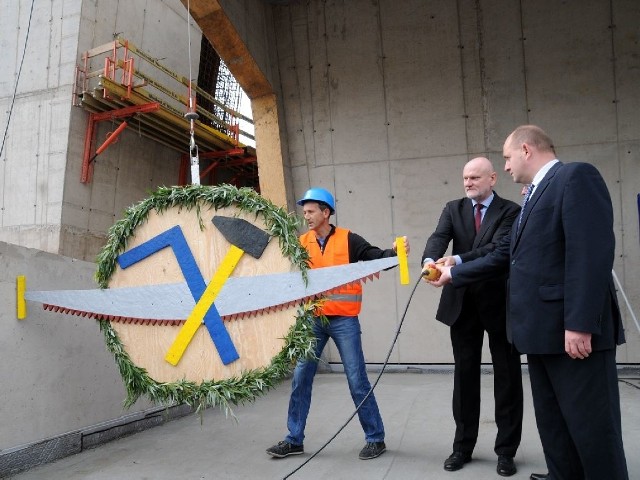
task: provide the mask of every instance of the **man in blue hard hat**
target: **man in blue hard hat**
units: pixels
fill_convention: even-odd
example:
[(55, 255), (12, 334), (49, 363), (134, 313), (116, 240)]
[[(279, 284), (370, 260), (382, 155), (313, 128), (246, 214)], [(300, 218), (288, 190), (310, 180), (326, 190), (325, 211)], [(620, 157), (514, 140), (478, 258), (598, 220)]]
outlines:
[[(367, 374), (361, 339), (361, 330), (358, 315), (361, 309), (362, 286), (351, 284), (331, 293), (322, 304), (314, 320), (313, 330), (316, 337), (315, 357), (319, 358), (329, 338), (333, 339), (341, 358), (354, 404), (358, 406), (367, 397), (358, 411), (359, 419), (365, 434), (365, 444), (358, 456), (363, 460), (376, 458), (386, 451), (384, 426), (374, 394), (367, 395), (371, 389)], [(308, 250), (310, 257), (310, 268), (319, 268), (396, 256), (396, 244), (390, 249), (381, 249), (372, 245), (363, 238), (347, 229), (334, 226), (328, 220), (335, 211), (335, 203), (332, 194), (323, 188), (310, 188), (296, 204), (303, 206), (303, 214), (310, 231), (300, 236), (300, 243)], [(274, 459), (303, 453), (304, 430), (310, 407), (313, 380), (318, 366), (317, 360), (300, 359), (294, 371), (289, 405), (287, 425), (289, 432), (284, 440), (266, 450)], [(409, 245), (405, 236), (404, 241), (406, 251), (409, 252)], [(325, 316), (329, 322), (323, 322), (320, 316)]]

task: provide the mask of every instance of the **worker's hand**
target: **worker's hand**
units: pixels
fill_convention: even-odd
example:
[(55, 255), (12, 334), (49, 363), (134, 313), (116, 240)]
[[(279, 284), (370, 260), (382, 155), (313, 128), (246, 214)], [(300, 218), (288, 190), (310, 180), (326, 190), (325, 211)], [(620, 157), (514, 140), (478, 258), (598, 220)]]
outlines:
[(451, 282), (451, 266), (446, 266), (436, 263), (435, 266), (440, 273), (440, 277), (436, 280), (428, 281), (428, 283), (436, 287), (440, 287)]
[[(410, 252), (410, 247), (409, 242), (406, 235), (402, 237), (404, 243), (404, 247), (407, 254), (407, 256)], [(397, 248), (396, 241), (394, 241), (392, 247), (395, 252), (397, 252)]]
[(591, 340), (591, 333), (582, 332), (567, 330), (565, 330), (565, 352), (573, 359), (586, 359), (592, 351)]
[(436, 261), (436, 264), (440, 264), (446, 266), (455, 266), (456, 264), (455, 257), (453, 256), (445, 256), (447, 257), (443, 257)]

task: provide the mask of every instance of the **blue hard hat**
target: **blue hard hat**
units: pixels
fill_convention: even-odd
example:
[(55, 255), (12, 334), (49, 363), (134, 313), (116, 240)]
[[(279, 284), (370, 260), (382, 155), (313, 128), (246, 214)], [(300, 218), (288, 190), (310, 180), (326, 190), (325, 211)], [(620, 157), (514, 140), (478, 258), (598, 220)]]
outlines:
[(316, 187), (308, 189), (301, 199), (297, 201), (297, 204), (302, 206), (305, 202), (310, 201), (320, 202), (326, 204), (330, 208), (331, 214), (335, 213), (335, 204), (334, 199), (332, 195), (328, 190), (321, 188)]

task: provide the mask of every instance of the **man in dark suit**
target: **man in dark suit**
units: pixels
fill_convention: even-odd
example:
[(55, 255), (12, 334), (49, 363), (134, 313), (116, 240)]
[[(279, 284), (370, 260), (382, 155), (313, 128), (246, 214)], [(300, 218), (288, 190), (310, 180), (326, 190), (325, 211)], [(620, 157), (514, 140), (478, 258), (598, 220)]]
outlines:
[(551, 139), (538, 126), (526, 125), (517, 128), (506, 140), (503, 149), (505, 168), (516, 182), (533, 185), (527, 195), (520, 220), (515, 223), (511, 233), (490, 254), (471, 262), (452, 267), (438, 267), (442, 274), (439, 281), (430, 282), (438, 287), (451, 281), (456, 288), (509, 271), (508, 316), (508, 332), (514, 346), (527, 355), (536, 419), (549, 474), (532, 474), (531, 479), (587, 479), (628, 480), (628, 475), (621, 431), (621, 418), (615, 354), (617, 345), (624, 343), (624, 333), (612, 277), (615, 242), (612, 205), (605, 182), (595, 167), (586, 163), (562, 163), (557, 160)]
[[(523, 399), (520, 354), (507, 342), (505, 313), (506, 274), (456, 290), (451, 284), (444, 287), (435, 319), (449, 326), (455, 364), (452, 409), (456, 427), (452, 454), (444, 461), (444, 469), (448, 471), (460, 470), (470, 459), (478, 437), (480, 410), (480, 386), (482, 350), (485, 330), (488, 335), (494, 373), (495, 418), (498, 429), (494, 449), (498, 457), (497, 472), (503, 476), (512, 476), (517, 470), (513, 460), (521, 439), (523, 407)], [(462, 171), (466, 198), (447, 202), (435, 230), (428, 240), (422, 258), (425, 269), (431, 267), (436, 259), (441, 264), (453, 265), (480, 257), (493, 250), (502, 237), (508, 233), (520, 210), (517, 204), (498, 196), (493, 190), (497, 176), (490, 161), (482, 156), (468, 162)], [(441, 258), (452, 241), (452, 256)]]

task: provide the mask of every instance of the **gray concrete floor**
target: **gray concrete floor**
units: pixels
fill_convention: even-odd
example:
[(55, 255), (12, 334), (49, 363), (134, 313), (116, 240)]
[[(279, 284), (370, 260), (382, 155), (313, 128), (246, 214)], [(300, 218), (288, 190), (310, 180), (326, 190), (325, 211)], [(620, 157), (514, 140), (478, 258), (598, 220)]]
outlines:
[[(318, 374), (314, 387), (314, 395), (306, 433), (305, 454), (277, 460), (266, 456), (265, 449), (283, 438), (285, 434), (287, 405), (290, 385), (288, 381), (255, 402), (235, 409), (237, 421), (226, 417), (217, 409), (209, 409), (203, 416), (191, 415), (11, 477), (17, 480), (44, 479), (140, 480), (145, 479), (283, 479), (333, 436), (352, 413), (353, 407), (343, 375), (338, 373)], [(356, 418), (322, 452), (289, 478), (310, 480), (319, 479), (435, 479), (460, 480), (500, 478), (495, 472), (496, 458), (492, 447), (496, 431), (493, 419), (492, 374), (483, 375), (480, 436), (471, 462), (458, 472), (445, 472), (442, 467), (444, 459), (450, 454), (454, 425), (449, 411), (453, 377), (449, 370), (442, 373), (384, 373), (375, 391), (387, 432), (387, 452), (376, 460), (360, 461), (357, 454), (364, 444), (362, 431)], [(640, 442), (640, 395), (638, 374), (621, 373), (621, 377), (637, 387), (620, 382), (624, 439), (631, 479), (640, 479), (640, 457), (637, 453)], [(511, 478), (515, 480), (528, 479), (531, 472), (542, 472), (546, 470), (533, 415), (529, 378), (525, 375), (525, 419), (522, 443), (516, 458), (518, 473)], [(369, 377), (374, 380), (377, 374), (372, 372)]]

